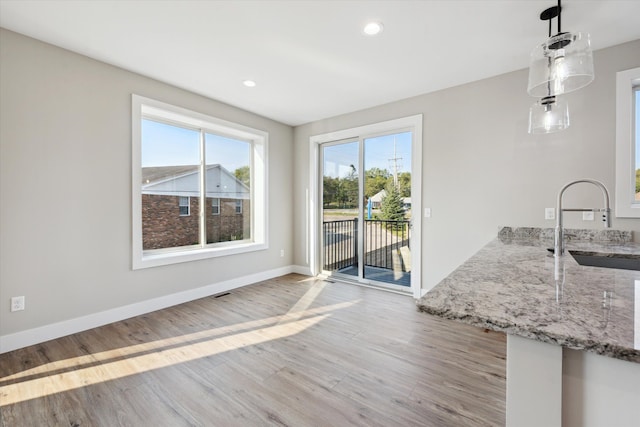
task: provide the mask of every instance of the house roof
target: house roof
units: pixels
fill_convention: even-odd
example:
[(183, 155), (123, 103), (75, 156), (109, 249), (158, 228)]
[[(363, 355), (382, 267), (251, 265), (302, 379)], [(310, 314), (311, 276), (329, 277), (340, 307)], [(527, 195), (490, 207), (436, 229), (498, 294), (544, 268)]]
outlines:
[[(199, 165), (180, 165), (174, 166), (142, 167), (142, 194), (198, 197), (200, 185)], [(250, 188), (239, 180), (230, 172), (219, 164), (206, 165), (206, 175), (205, 184), (207, 197), (231, 199), (250, 199)]]
[[(381, 203), (383, 198), (386, 196), (386, 190), (383, 189), (370, 198), (371, 202), (376, 203)], [(404, 204), (411, 204), (411, 197), (403, 197), (402, 200)]]
[(178, 166), (168, 166), (146, 167), (142, 167), (142, 184), (149, 184), (155, 182), (182, 175), (186, 173), (192, 173), (198, 170), (199, 165), (182, 165)]
[(371, 201), (374, 202), (381, 202), (382, 200), (386, 195), (386, 190), (383, 189), (371, 197)]

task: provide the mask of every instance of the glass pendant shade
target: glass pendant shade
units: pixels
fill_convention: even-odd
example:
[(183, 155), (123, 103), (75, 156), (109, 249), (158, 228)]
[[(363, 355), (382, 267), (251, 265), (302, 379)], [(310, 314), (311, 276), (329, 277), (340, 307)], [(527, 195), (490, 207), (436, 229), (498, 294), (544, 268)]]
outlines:
[(570, 126), (568, 105), (565, 100), (552, 96), (547, 96), (533, 104), (530, 109), (529, 122), (529, 134), (542, 134), (551, 133), (563, 130)]
[(590, 44), (590, 37), (588, 33), (560, 33), (550, 38), (544, 43), (534, 48), (530, 57), (528, 92), (531, 96), (538, 97), (554, 96), (568, 93), (581, 88), (592, 82), (594, 78), (593, 56)]

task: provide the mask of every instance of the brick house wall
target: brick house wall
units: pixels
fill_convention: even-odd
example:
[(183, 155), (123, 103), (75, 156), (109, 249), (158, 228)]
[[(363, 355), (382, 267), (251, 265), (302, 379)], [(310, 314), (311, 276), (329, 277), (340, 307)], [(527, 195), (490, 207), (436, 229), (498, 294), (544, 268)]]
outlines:
[(248, 239), (251, 237), (249, 224), (250, 216), (250, 200), (242, 200), (242, 214), (236, 214), (236, 199), (220, 199), (220, 213), (217, 215), (213, 215), (212, 198), (207, 198), (206, 224), (207, 228), (207, 243), (212, 243), (228, 241)]
[[(177, 196), (142, 194), (142, 224), (143, 250), (178, 247), (198, 244), (199, 236), (198, 232), (199, 198), (190, 196), (190, 216), (180, 216), (179, 197)], [(213, 215), (212, 199), (207, 197), (206, 211), (207, 243), (246, 239), (250, 238), (250, 200), (242, 200), (242, 214), (237, 214), (235, 210), (236, 199), (220, 199), (220, 215)]]

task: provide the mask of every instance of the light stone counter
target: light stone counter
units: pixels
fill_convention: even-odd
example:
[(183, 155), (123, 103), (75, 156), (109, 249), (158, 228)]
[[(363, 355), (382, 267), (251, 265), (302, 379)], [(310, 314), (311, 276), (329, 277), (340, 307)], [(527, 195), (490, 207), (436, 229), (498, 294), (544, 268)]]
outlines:
[[(634, 325), (640, 325), (640, 287), (640, 271), (580, 266), (568, 253), (558, 261), (546, 250), (553, 247), (553, 231), (549, 229), (520, 228), (516, 229), (504, 227), (496, 238), (458, 268), (417, 302), (419, 310), (427, 313), (502, 332), (572, 349), (584, 350), (623, 360), (640, 363), (640, 331), (634, 330)], [(566, 249), (594, 252), (621, 253), (640, 255), (640, 244), (630, 243), (631, 232), (567, 230), (568, 240)]]

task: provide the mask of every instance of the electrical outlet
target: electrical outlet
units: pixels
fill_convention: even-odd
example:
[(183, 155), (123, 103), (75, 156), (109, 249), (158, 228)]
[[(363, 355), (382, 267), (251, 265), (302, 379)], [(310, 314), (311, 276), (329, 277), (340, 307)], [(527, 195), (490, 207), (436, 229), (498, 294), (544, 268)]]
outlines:
[(585, 221), (594, 221), (594, 213), (593, 211), (589, 211), (587, 212), (583, 212), (582, 215), (582, 219)]
[(16, 297), (12, 297), (11, 300), (11, 312), (20, 311), (25, 309), (25, 297), (23, 296), (20, 296)]
[(280, 252), (280, 257), (284, 257), (285, 252), (284, 249), (281, 249)]
[(555, 208), (545, 208), (545, 220), (551, 220), (555, 219)]

